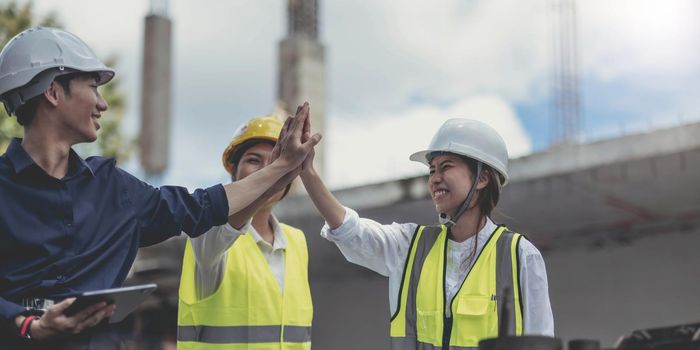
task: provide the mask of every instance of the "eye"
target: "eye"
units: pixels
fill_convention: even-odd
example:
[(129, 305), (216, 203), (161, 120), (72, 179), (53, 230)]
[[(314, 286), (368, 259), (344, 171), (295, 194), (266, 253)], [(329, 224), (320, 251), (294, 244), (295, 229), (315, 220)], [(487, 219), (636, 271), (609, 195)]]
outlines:
[(260, 162), (259, 158), (251, 157), (246, 159), (246, 162), (250, 164), (259, 164)]
[(433, 175), (435, 172), (435, 168), (430, 168), (429, 173), (429, 175)]

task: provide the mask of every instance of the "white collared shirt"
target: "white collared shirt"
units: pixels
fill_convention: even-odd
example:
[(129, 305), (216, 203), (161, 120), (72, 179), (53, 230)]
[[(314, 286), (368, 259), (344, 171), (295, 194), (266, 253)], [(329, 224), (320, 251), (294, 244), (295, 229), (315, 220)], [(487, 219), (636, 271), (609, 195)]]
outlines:
[(251, 224), (250, 219), (241, 230), (237, 230), (227, 223), (223, 225), (214, 227), (205, 233), (195, 238), (188, 237), (192, 245), (195, 261), (195, 286), (198, 299), (202, 299), (214, 293), (221, 283), (226, 266), (228, 250), (238, 237), (247, 231), (253, 238), (269, 265), (272, 272), (280, 287), (280, 291), (284, 291), (285, 263), (285, 253), (287, 245), (287, 241), (275, 216), (270, 214), (270, 224), (273, 230), (274, 238), (272, 245), (263, 239)]
[[(390, 315), (394, 315), (398, 302), (398, 297), (405, 261), (409, 252), (411, 239), (418, 225), (414, 223), (393, 223), (389, 225), (382, 225), (370, 219), (360, 218), (354, 210), (346, 207), (346, 213), (342, 224), (334, 230), (330, 229), (327, 222), (322, 229), (321, 235), (336, 244), (348, 261), (363, 266), (389, 278), (389, 293)], [(520, 281), (524, 302), (524, 334), (554, 336), (553, 317), (549, 298), (547, 277), (544, 261), (539, 251), (527, 240), (521, 240), (518, 249), (520, 261)], [(470, 262), (468, 268), (460, 268), (460, 264), (466, 259), (473, 248), (475, 237), (477, 242), (477, 257), (491, 234), (497, 227), (488, 217), (485, 225), (477, 235), (462, 242), (448, 241), (445, 300), (452, 300), (474, 262)], [(444, 310), (449, 314), (450, 310)]]

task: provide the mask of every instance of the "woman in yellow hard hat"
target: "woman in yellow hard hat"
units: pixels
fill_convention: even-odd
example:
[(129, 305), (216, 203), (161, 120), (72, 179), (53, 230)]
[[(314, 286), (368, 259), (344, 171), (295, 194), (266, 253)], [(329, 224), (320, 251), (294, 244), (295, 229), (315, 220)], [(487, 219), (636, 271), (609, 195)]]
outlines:
[(430, 170), (428, 186), (441, 225), (427, 226), (411, 223), (395, 223), (383, 225), (372, 220), (359, 217), (355, 211), (341, 205), (327, 189), (313, 168), (313, 151), (305, 161), (301, 178), (317, 209), (327, 222), (320, 234), (336, 244), (348, 261), (361, 265), (389, 277), (389, 294), (391, 313), (390, 333), (392, 350), (476, 349), (480, 340), (505, 335), (553, 335), (553, 321), (544, 262), (539, 251), (521, 235), (493, 222), (490, 217), (498, 201), (501, 189), (508, 181), (507, 163), (508, 157), (505, 142), (493, 128), (476, 120), (450, 119), (444, 123), (435, 135), (428, 149), (412, 154), (410, 159), (427, 165)]
[[(279, 222), (271, 212), (275, 204), (284, 197), (289, 190), (288, 186), (274, 193), (269, 193), (257, 210), (235, 215), (229, 218), (229, 223), (212, 229), (212, 232), (188, 240), (185, 250), (179, 294), (178, 327), (178, 349), (310, 349), (310, 336), (312, 316), (312, 304), (308, 280), (308, 254), (304, 232)], [(238, 129), (222, 156), (223, 165), (235, 182), (268, 165), (283, 124), (274, 116), (253, 118)]]

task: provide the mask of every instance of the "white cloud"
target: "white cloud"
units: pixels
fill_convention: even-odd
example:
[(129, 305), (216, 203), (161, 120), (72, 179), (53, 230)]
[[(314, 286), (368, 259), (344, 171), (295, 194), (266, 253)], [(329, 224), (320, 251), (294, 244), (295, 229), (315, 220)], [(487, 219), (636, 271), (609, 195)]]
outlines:
[(496, 93), (512, 101), (528, 99), (541, 92), (533, 86), (547, 79), (546, 70), (548, 60), (546, 14), (542, 1), (528, 2), (513, 0), (473, 1), (468, 2), (457, 0), (436, 2), (412, 0), (408, 1), (384, 1), (324, 2), (329, 18), (344, 18), (325, 25), (329, 30), (325, 38), (331, 46), (331, 102), (345, 111), (363, 112), (384, 109), (404, 108), (409, 99), (416, 97), (441, 101), (452, 101), (478, 93)]
[(457, 117), (468, 118), (482, 121), (497, 129), (506, 142), (511, 158), (527, 154), (532, 150), (532, 143), (512, 107), (507, 101), (497, 96), (483, 95), (463, 99), (445, 108), (426, 105), (411, 107), (395, 115), (375, 115), (368, 118), (336, 117), (331, 119), (328, 135), (322, 141), (327, 149), (326, 167), (327, 171), (325, 175), (330, 187), (340, 188), (401, 178), (428, 173), (424, 165), (408, 160), (409, 154), (426, 149), (434, 134), (446, 119)]
[[(381, 180), (422, 169), (411, 167), (406, 158), (412, 149), (424, 146), (442, 121), (465, 110), (485, 110), (490, 115), (508, 115), (497, 130), (519, 130), (505, 139), (528, 138), (512, 108), (519, 103), (546, 103), (549, 91), (552, 0), (452, 0), (436, 1), (414, 0), (367, 0), (345, 1), (321, 0), (321, 39), (326, 46), (329, 126), (325, 141), (332, 154), (330, 181), (338, 185)], [(285, 1), (259, 1), (171, 0), (170, 12), (173, 20), (174, 52), (173, 120), (171, 166), (165, 181), (199, 186), (223, 179), (219, 157), (233, 130), (247, 118), (269, 112), (275, 106), (278, 41), (285, 35)], [(697, 21), (692, 20), (700, 4), (693, 0), (617, 0), (577, 0), (583, 83), (593, 80), (635, 87), (659, 98), (659, 103), (636, 105), (634, 93), (612, 108), (653, 119), (684, 114), (691, 121), (699, 112), (696, 106), (700, 93), (693, 79), (700, 71)], [(41, 15), (55, 10), (67, 29), (79, 35), (102, 56), (119, 54), (118, 76), (127, 95), (127, 130), (134, 136), (138, 129), (143, 24), (149, 5), (149, 0), (108, 1), (104, 0), (34, 0), (35, 7)], [(390, 158), (359, 171), (336, 162), (347, 155), (358, 158), (336, 144), (355, 124), (364, 126), (363, 142), (385, 149)], [(375, 130), (389, 130), (400, 121), (405, 131), (424, 143), (406, 143), (405, 139), (390, 143)], [(603, 121), (616, 126), (617, 120)], [(611, 96), (605, 103), (616, 103)], [(510, 150), (517, 154), (519, 147)]]
[(692, 0), (675, 0), (671, 3), (663, 0), (622, 0), (613, 2), (601, 0), (594, 1), (579, 1), (580, 33), (583, 63), (585, 71), (604, 81), (623, 79), (638, 81), (651, 77), (666, 76), (684, 76), (689, 70), (699, 72), (700, 51), (695, 49), (700, 43), (698, 35), (700, 28), (695, 16), (700, 10), (700, 3)]

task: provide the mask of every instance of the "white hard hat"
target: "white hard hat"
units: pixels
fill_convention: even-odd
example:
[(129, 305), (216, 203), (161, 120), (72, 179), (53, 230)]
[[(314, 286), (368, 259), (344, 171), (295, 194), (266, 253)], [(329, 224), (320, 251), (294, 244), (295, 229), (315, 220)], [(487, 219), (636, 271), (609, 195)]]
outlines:
[(447, 152), (472, 158), (490, 166), (495, 170), (499, 172), (502, 178), (502, 185), (505, 186), (509, 179), (507, 171), (508, 157), (507, 149), (504, 141), (495, 129), (480, 121), (457, 118), (446, 121), (435, 134), (427, 150), (416, 152), (410, 156), (410, 160), (420, 162), (429, 166), (430, 154), (436, 152)]
[(82, 40), (76, 36), (63, 30), (54, 28), (35, 27), (26, 30), (18, 34), (7, 43), (0, 54), (0, 96), (10, 114), (28, 100), (43, 93), (50, 85), (56, 76), (73, 72), (93, 72), (98, 74), (98, 85), (105, 84), (114, 77), (114, 70), (106, 66)]

